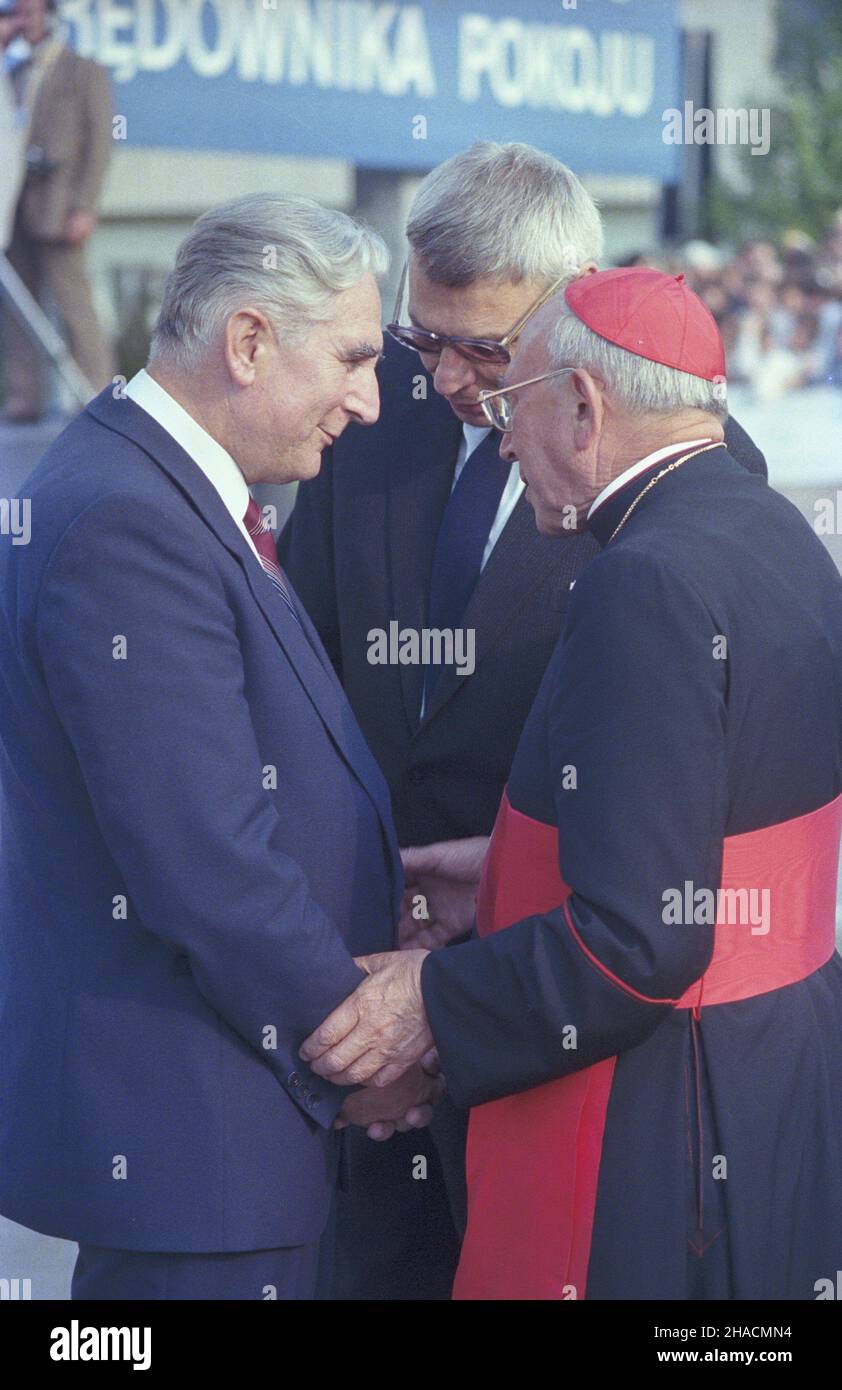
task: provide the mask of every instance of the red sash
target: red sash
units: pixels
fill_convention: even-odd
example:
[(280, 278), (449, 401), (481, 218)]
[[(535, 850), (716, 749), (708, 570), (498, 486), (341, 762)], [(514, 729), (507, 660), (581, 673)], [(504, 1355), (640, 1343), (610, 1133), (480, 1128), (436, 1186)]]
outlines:
[[(582, 1299), (585, 1294), (603, 1132), (615, 1061), (613, 1057), (555, 1081), (471, 1110), (467, 1157), (469, 1204), (468, 1227), (453, 1292), (454, 1299)], [(836, 892), (842, 810), (842, 795), (814, 812), (774, 826), (725, 839), (713, 956), (705, 973), (673, 1006), (694, 1009), (751, 997), (797, 982), (824, 965), (834, 951)], [(558, 907), (571, 893), (558, 872), (557, 827), (536, 822), (514, 810), (503, 793), (478, 896), (477, 923), (480, 936), (505, 928), (521, 918)], [(748, 925), (744, 905), (735, 892), (769, 889), (769, 930)], [(568, 917), (568, 925), (594, 963), (622, 986), (589, 952)]]

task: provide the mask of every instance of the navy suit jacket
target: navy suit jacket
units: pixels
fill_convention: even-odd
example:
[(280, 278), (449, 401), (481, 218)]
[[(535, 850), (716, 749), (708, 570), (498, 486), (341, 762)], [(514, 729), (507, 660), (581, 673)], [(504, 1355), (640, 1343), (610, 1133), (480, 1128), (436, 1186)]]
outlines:
[(0, 889), (0, 1212), (26, 1226), (82, 1242), (139, 1250), (232, 1251), (302, 1243), (323, 1229), (336, 1169), (335, 1117), (345, 1092), (318, 1078), (296, 1056), (301, 1041), (363, 978), (351, 956), (390, 948), (403, 881), (384, 783), (310, 621), (299, 605), (299, 628), (202, 470), (137, 404), (104, 392), (62, 433), (31, 476), (32, 536), (28, 546), (0, 540), (0, 759), (2, 847)]

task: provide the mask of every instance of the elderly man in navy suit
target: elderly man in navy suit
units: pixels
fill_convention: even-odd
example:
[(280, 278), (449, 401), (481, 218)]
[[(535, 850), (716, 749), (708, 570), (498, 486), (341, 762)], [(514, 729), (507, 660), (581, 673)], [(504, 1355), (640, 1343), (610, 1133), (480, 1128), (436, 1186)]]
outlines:
[(376, 1137), (429, 1120), (436, 1082), (418, 1066), (395, 1088), (349, 1091), (318, 1079), (297, 1054), (301, 1040), (365, 978), (353, 957), (389, 948), (399, 910), (402, 876), (386, 787), (312, 625), (276, 560), (271, 537), (248, 486), (313, 477), (328, 447), (351, 421), (370, 425), (380, 409), (375, 371), (382, 349), (377, 276), (386, 264), (381, 241), (345, 216), (300, 199), (259, 194), (210, 211), (188, 233), (168, 282), (149, 364), (117, 395), (104, 390), (54, 443), (28, 482), (31, 533), (0, 540), (0, 760), (3, 848), (0, 870), (0, 1212), (26, 1226), (80, 1243), (73, 1298), (252, 1299), (312, 1297), (338, 1166), (339, 1126), (359, 1124)]

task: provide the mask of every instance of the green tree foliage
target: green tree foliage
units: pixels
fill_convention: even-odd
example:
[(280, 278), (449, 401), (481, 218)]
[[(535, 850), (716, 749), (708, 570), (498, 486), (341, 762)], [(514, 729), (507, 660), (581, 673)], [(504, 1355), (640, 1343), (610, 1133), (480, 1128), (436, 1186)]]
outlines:
[(721, 179), (714, 180), (709, 193), (708, 223), (718, 235), (768, 237), (783, 228), (797, 228), (818, 239), (825, 234), (835, 211), (842, 205), (842, 0), (778, 0), (776, 65), (782, 89), (777, 101), (747, 99), (746, 105), (771, 106), (771, 145), (766, 156), (752, 155), (748, 146), (739, 147), (740, 165), (747, 181), (747, 192), (736, 193)]

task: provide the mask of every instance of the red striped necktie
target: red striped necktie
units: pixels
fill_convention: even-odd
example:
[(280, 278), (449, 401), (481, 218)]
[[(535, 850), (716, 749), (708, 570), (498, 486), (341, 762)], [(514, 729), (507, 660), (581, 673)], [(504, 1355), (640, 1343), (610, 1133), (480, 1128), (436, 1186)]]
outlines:
[(300, 620), (294, 606), (282, 571), (277, 561), (275, 542), (257, 503), (251, 498), (244, 517), (244, 524), (255, 545), (262, 567), (285, 602), (296, 621), (300, 624)]

